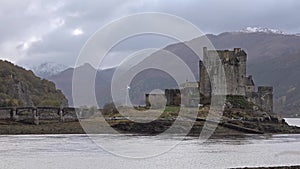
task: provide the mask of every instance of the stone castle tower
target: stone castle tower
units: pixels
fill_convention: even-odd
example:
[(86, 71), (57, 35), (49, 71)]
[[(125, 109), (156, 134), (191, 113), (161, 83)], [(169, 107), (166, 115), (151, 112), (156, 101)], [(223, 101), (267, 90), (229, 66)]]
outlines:
[[(223, 66), (226, 78), (227, 86), (227, 95), (236, 95), (245, 96), (246, 92), (246, 80), (245, 82), (246, 74), (246, 69), (247, 55), (244, 51), (239, 48), (235, 48), (233, 51), (225, 50), (218, 50), (216, 51), (212, 50), (208, 50), (205, 46), (203, 49), (203, 61), (200, 61), (199, 65), (200, 65), (199, 71), (200, 79), (200, 92), (206, 97), (210, 96), (211, 92), (211, 88), (209, 75), (214, 76), (218, 72), (220, 72), (219, 67), (214, 65), (217, 65), (216, 61), (210, 58), (219, 58)], [(210, 66), (210, 70), (206, 69), (204, 65)]]
[[(255, 85), (251, 75), (247, 77), (246, 66), (247, 68), (247, 55), (245, 51), (235, 47), (233, 51), (225, 50), (208, 50), (205, 46), (203, 49), (203, 60), (199, 62), (199, 77), (200, 75), (199, 89), (200, 93), (205, 97), (210, 98), (212, 93), (210, 76), (212, 77), (219, 72), (220, 67), (215, 65), (222, 64), (226, 78), (227, 95), (236, 96), (242, 96), (246, 97), (248, 101), (252, 102), (259, 106), (264, 111), (271, 113), (273, 112), (273, 87), (263, 86), (258, 87), (258, 92), (255, 91)], [(206, 66), (210, 68), (206, 68)]]

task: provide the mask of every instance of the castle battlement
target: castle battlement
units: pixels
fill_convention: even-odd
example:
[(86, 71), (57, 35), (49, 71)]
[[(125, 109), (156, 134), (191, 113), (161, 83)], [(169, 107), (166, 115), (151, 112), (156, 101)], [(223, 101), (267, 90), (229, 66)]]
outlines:
[[(206, 65), (210, 63), (209, 62), (210, 59), (212, 62), (211, 58), (216, 58), (220, 59), (223, 64), (227, 64), (236, 65), (240, 63), (246, 62), (247, 58), (247, 55), (245, 51), (240, 48), (233, 48), (235, 49), (231, 51), (229, 50), (207, 50), (207, 49), (205, 46), (203, 49), (203, 61), (208, 63), (206, 63)], [(216, 57), (217, 56), (219, 57)]]

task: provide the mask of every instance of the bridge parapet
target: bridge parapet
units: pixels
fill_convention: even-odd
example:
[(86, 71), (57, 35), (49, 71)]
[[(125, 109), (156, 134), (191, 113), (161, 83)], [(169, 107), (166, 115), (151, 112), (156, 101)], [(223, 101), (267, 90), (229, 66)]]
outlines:
[(0, 107), (0, 111), (9, 111), (9, 115), (10, 119), (14, 121), (18, 121), (20, 116), (22, 112), (26, 112), (27, 111), (32, 113), (32, 118), (33, 124), (37, 124), (38, 126), (41, 114), (47, 111), (50, 112), (48, 111), (56, 112), (59, 117), (61, 122), (64, 122), (65, 120), (65, 116), (70, 113), (75, 113), (80, 110), (79, 108), (69, 107), (44, 107), (38, 106), (40, 107)]

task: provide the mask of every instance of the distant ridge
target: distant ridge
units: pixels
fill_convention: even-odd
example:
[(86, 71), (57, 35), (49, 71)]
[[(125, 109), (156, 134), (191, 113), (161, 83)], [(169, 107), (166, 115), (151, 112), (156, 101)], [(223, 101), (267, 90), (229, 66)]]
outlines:
[[(300, 63), (300, 37), (293, 34), (288, 34), (272, 29), (248, 29), (248, 32), (242, 32), (238, 31), (234, 32), (225, 32), (218, 35), (207, 35), (216, 49), (224, 50), (225, 49), (231, 49), (238, 47), (246, 51), (248, 58), (248, 73), (253, 75), (255, 84), (260, 85), (267, 85), (274, 86), (275, 104), (275, 111), (286, 117), (296, 117), (296, 115), (300, 116), (300, 80), (297, 76)], [(164, 48), (164, 49), (172, 52), (179, 56), (189, 65), (193, 68), (197, 68), (198, 63), (197, 58), (184, 44), (180, 43), (176, 44), (172, 44)], [(72, 87), (71, 83), (72, 73), (72, 69), (69, 69), (54, 76), (49, 77), (49, 79), (53, 80), (57, 85), (69, 97), (71, 97), (71, 91)], [(100, 99), (104, 99), (100, 96), (104, 93), (104, 97), (108, 94), (109, 96), (111, 77), (115, 69), (115, 68), (104, 70), (98, 71), (97, 82), (106, 85), (100, 85), (96, 96)], [(200, 37), (187, 42), (191, 45), (197, 47), (198, 41), (202, 39)], [(161, 73), (155, 75), (150, 73), (152, 80), (156, 78), (161, 79), (164, 77)], [(198, 69), (191, 70), (197, 75)]]
[(55, 62), (47, 62), (43, 63), (37, 66), (33, 66), (30, 68), (36, 75), (40, 77), (45, 78), (52, 76), (67, 69), (68, 67), (66, 65), (54, 63)]

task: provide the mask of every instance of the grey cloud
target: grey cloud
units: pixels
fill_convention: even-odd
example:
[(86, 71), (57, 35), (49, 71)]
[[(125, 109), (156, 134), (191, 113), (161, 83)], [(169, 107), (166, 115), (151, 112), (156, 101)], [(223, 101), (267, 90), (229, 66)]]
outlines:
[[(299, 16), (300, 1), (296, 0), (246, 0), (242, 1), (238, 0), (205, 0), (201, 1), (197, 0), (184, 1), (178, 0), (152, 0), (126, 1), (122, 0), (108, 1), (87, 1), (75, 0), (69, 1), (23, 0), (25, 1), (12, 0), (12, 1), (0, 1), (0, 19), (1, 23), (0, 32), (0, 54), (1, 58), (9, 59), (22, 65), (33, 64), (37, 64), (47, 61), (51, 61), (70, 65), (74, 64), (80, 49), (88, 38), (101, 27), (114, 19), (138, 12), (164, 12), (183, 17), (197, 26), (203, 31), (207, 33), (220, 33), (226, 31), (230, 31), (239, 30), (248, 26), (257, 26), (274, 28), (293, 33), (300, 32)], [(119, 58), (116, 54), (122, 55), (122, 51), (126, 54), (130, 51), (136, 50), (157, 43), (157, 40), (149, 39), (151, 40), (140, 39), (140, 42), (134, 41), (130, 44), (116, 48), (113, 55)], [(27, 51), (20, 50), (26, 41), (33, 37), (42, 39), (32, 44)], [(82, 29), (84, 33), (79, 36), (72, 36), (71, 31), (77, 28)], [(51, 21), (64, 24), (56, 28), (51, 28)], [(163, 47), (165, 43), (158, 44)]]
[(300, 32), (299, 26), (299, 21), (300, 17), (299, 13), (300, 1), (294, 0), (267, 0), (263, 1), (255, 0), (246, 0), (242, 1), (238, 0), (229, 0), (225, 1), (215, 0), (209, 0), (201, 1), (193, 0), (188, 3), (181, 2), (177, 3), (173, 1), (168, 0), (163, 2), (165, 5), (157, 5), (159, 11), (171, 13), (187, 19), (196, 25), (205, 32), (220, 33), (226, 31), (239, 30), (242, 28), (249, 26), (256, 26), (269, 27), (283, 30), (289, 32)]

